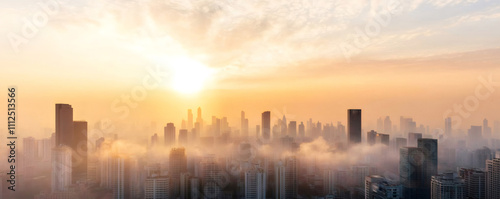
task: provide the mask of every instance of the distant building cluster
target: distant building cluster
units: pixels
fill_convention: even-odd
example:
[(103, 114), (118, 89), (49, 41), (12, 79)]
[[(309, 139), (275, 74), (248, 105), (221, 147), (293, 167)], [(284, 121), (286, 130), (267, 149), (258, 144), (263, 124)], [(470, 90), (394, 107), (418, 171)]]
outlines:
[[(311, 119), (305, 122), (291, 121), (284, 116), (275, 119), (269, 111), (262, 112), (260, 119), (252, 129), (246, 114), (242, 110), (239, 127), (231, 126), (226, 117), (211, 117), (211, 123), (203, 119), (200, 107), (194, 119), (192, 110), (187, 110), (187, 120), (183, 120), (179, 129), (174, 123), (165, 123), (162, 134), (153, 130), (137, 134), (148, 140), (142, 152), (133, 151), (117, 133), (92, 135), (87, 133), (88, 125), (86, 121), (73, 121), (73, 107), (68, 104), (55, 104), (55, 132), (50, 138), (40, 139), (29, 137), (23, 139), (23, 158), (22, 171), (24, 179), (31, 179), (35, 182), (46, 182), (44, 188), (33, 194), (36, 199), (112, 198), (117, 199), (191, 199), (206, 198), (223, 199), (228, 198), (263, 199), (267, 198), (286, 199), (304, 198), (335, 199), (500, 199), (500, 143), (498, 139), (500, 127), (496, 122), (492, 129), (485, 118), (482, 126), (471, 126), (467, 132), (452, 128), (452, 119), (446, 118), (444, 122), (444, 131), (434, 131), (423, 125), (418, 126), (412, 118), (400, 117), (399, 129), (388, 116), (377, 120), (377, 129), (369, 130), (362, 129), (362, 109), (347, 109), (347, 125), (315, 122)], [(320, 154), (315, 152), (316, 148), (325, 148)], [(320, 145), (315, 145), (318, 139), (325, 141)], [(48, 171), (46, 176), (40, 177), (42, 171)], [(382, 153), (375, 156), (374, 151)], [(337, 159), (328, 157), (342, 157)]]

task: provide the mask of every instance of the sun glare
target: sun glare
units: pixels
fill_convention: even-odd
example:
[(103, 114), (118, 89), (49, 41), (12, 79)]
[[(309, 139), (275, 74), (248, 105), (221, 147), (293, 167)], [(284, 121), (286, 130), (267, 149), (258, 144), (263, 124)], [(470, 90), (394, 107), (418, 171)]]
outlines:
[(187, 58), (179, 58), (172, 61), (173, 72), (173, 76), (171, 84), (172, 88), (177, 91), (182, 93), (189, 94), (196, 93), (200, 91), (204, 86), (208, 78), (213, 74), (213, 70), (201, 63), (195, 60)]

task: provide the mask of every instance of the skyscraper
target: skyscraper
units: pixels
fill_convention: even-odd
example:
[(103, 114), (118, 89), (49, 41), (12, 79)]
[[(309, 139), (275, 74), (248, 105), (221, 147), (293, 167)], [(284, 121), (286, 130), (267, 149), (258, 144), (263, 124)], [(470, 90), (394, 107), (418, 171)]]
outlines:
[(416, 147), (417, 145), (418, 139), (421, 139), (422, 138), (422, 134), (420, 133), (415, 133), (411, 132), (409, 133), (408, 134), (408, 141), (407, 145), (411, 147)]
[(386, 116), (385, 120), (384, 118), (384, 133), (389, 134), (393, 133), (392, 132), (392, 123), (389, 116)]
[(179, 145), (184, 146), (186, 146), (188, 143), (188, 130), (186, 129), (180, 129), (179, 132), (178, 141)]
[(270, 140), (270, 136), (271, 126), (270, 122), (271, 118), (271, 114), (270, 111), (266, 111), (262, 113), (262, 120), (261, 125), (262, 131), (261, 131), (263, 139), (268, 140)]
[(390, 138), (389, 134), (377, 134), (376, 137), (375, 142), (378, 144), (383, 144), (387, 146), (389, 146), (390, 142)]
[(362, 140), (361, 135), (361, 109), (349, 109), (348, 112), (348, 143), (351, 144), (356, 144), (361, 143)]
[(197, 110), (197, 115), (196, 122), (199, 123), (200, 127), (201, 130), (203, 128), (203, 124), (202, 111), (200, 106)]
[(52, 149), (52, 173), (51, 184), (52, 192), (59, 192), (68, 190), (68, 186), (72, 184), (72, 165), (71, 156), (72, 151), (70, 147), (62, 145)]
[(180, 193), (180, 177), (181, 173), (183, 173), (187, 171), (187, 159), (185, 153), (185, 149), (183, 148), (174, 148), (170, 150), (169, 161), (169, 175), (171, 182), (170, 186), (171, 188), (170, 193), (174, 199), (175, 198), (178, 197)]
[(446, 173), (440, 175), (432, 176), (431, 181), (431, 199), (464, 199), (464, 180), (456, 176), (452, 173)]
[(486, 181), (486, 198), (489, 199), (496, 199), (500, 198), (500, 158), (496, 158), (491, 160), (487, 160), (486, 165), (487, 172)]
[(241, 132), (242, 136), (247, 137), (248, 135), (249, 128), (248, 124), (248, 120), (249, 119), (245, 118), (245, 112), (243, 111), (241, 111)]
[(173, 123), (167, 123), (167, 124), (164, 128), (164, 143), (165, 145), (170, 147), (175, 145), (176, 142), (175, 127)]
[(437, 139), (430, 139), (424, 138), (422, 139), (418, 139), (418, 147), (421, 148), (424, 155), (424, 160), (423, 181), (423, 185), (426, 190), (425, 191), (426, 194), (430, 194), (432, 176), (438, 175), (437, 171), (438, 163), (438, 143)]
[(266, 174), (263, 169), (259, 168), (254, 168), (250, 170), (245, 172), (245, 199), (266, 199)]
[(483, 121), (483, 136), (487, 138), (489, 138), (491, 136), (492, 132), (492, 130), (490, 126), (489, 128), (488, 121), (489, 120), (485, 119)]
[(297, 198), (298, 190), (298, 165), (296, 156), (291, 156), (287, 158), (286, 157), (285, 166), (285, 171), (286, 169), (285, 176), (285, 197), (288, 198)]
[(400, 158), (399, 167), (400, 177), (400, 181), (403, 187), (403, 195), (405, 199), (417, 199), (428, 198), (425, 193), (425, 186), (423, 181), (425, 172), (425, 156), (423, 152), (422, 148), (412, 147), (404, 147), (400, 149)]
[(376, 142), (377, 132), (373, 130), (372, 130), (368, 132), (367, 133), (367, 143), (371, 145), (374, 145)]
[(303, 122), (302, 121), (299, 125), (298, 130), (299, 137), (304, 137), (305, 135), (305, 126)]
[(73, 153), (74, 158), (73, 159), (73, 171), (72, 178), (73, 184), (79, 180), (86, 180), (87, 174), (88, 152), (87, 143), (87, 121), (73, 121), (74, 130)]
[(65, 145), (69, 147), (72, 147), (74, 142), (73, 139), (74, 130), (73, 123), (73, 108), (68, 104), (57, 104), (55, 105), (56, 111), (55, 117), (56, 125), (56, 146)]
[(461, 168), (459, 171), (459, 176), (463, 179), (465, 184), (464, 187), (464, 198), (471, 199), (486, 199), (486, 172), (482, 171), (478, 169), (473, 169)]
[(446, 119), (445, 117), (445, 135), (446, 135), (450, 136), (452, 132), (452, 122), (451, 117), (447, 117)]
[(145, 189), (144, 192), (144, 198), (147, 199), (152, 199), (169, 198), (169, 191), (168, 191), (170, 187), (169, 178), (165, 176), (154, 176), (150, 177), (147, 177), (144, 184)]
[(289, 136), (294, 137), (298, 136), (297, 135), (297, 126), (296, 121), (290, 121), (290, 122), (288, 126), (288, 132)]

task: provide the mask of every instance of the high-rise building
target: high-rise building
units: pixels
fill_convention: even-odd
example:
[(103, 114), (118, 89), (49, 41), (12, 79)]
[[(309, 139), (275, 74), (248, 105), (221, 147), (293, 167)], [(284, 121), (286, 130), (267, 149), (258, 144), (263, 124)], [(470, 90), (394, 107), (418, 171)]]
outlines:
[(361, 118), (362, 120), (361, 113), (361, 109), (349, 109), (348, 112), (348, 143), (351, 144), (356, 144), (361, 143), (362, 140), (361, 135), (361, 129), (362, 131), (361, 124)]
[(407, 145), (407, 139), (405, 138), (396, 138), (395, 141), (394, 149), (397, 151), (399, 151), (400, 148), (408, 146)]
[(390, 138), (389, 134), (377, 134), (375, 139), (377, 144), (382, 144), (388, 146), (390, 145)]
[(335, 170), (331, 169), (325, 169), (323, 175), (323, 194), (326, 195), (330, 195), (328, 194), (335, 195), (336, 193), (335, 189), (336, 191), (335, 185), (336, 187), (335, 179), (336, 181), (336, 176), (337, 172)]
[(270, 111), (266, 111), (262, 113), (262, 120), (261, 125), (262, 131), (261, 131), (263, 139), (268, 140), (270, 140), (271, 125), (270, 121), (271, 119), (271, 115)]
[(203, 123), (202, 112), (201, 108), (200, 106), (197, 110), (197, 115), (196, 122), (200, 125), (200, 129), (203, 129), (204, 121)]
[(152, 136), (151, 137), (151, 146), (157, 146), (159, 141), (158, 135), (156, 133)]
[(481, 146), (482, 146), (482, 137), (483, 139), (482, 130), (482, 126), (471, 126), (469, 130), (468, 131), (468, 147), (471, 148), (477, 148)]
[(290, 122), (288, 126), (288, 132), (289, 136), (296, 137), (297, 135), (297, 125), (296, 121), (290, 121)]
[(376, 138), (378, 133), (376, 131), (372, 130), (368, 132), (367, 133), (367, 143), (371, 145), (374, 145), (376, 142)]
[(203, 192), (205, 195), (214, 196), (221, 196), (221, 188), (218, 183), (220, 182), (220, 173), (221, 169), (217, 163), (214, 155), (209, 155), (205, 157), (203, 157), (203, 158), (200, 165), (201, 167), (201, 171), (200, 175), (202, 178), (201, 184), (203, 185)]
[(266, 199), (266, 174), (263, 169), (259, 168), (254, 168), (244, 173), (246, 174), (245, 175), (245, 199)]
[(191, 183), (191, 177), (192, 177), (190, 173), (184, 172), (185, 173), (181, 173), (180, 178), (180, 198), (183, 199), (188, 199), (190, 198), (191, 190), (191, 186), (190, 181)]
[(187, 119), (188, 117), (187, 125), (187, 129), (190, 130), (194, 128), (193, 123), (194, 125), (193, 120), (193, 114), (191, 109), (188, 109), (188, 113), (186, 114), (188, 114)]
[(299, 137), (304, 137), (305, 135), (305, 126), (303, 122), (302, 121), (299, 125), (298, 130)]
[(490, 126), (489, 128), (488, 121), (489, 120), (485, 119), (483, 121), (483, 136), (487, 138), (489, 138), (491, 136), (492, 132), (492, 130)]
[(286, 169), (285, 176), (285, 197), (288, 198), (296, 198), (298, 193), (298, 166), (297, 159), (295, 156), (291, 156), (285, 159), (285, 171)]
[(425, 156), (422, 148), (412, 147), (404, 147), (400, 149), (400, 156), (399, 169), (400, 181), (403, 187), (403, 198), (408, 199), (412, 199), (429, 198), (428, 196), (429, 194), (426, 195), (425, 185), (423, 181), (425, 172)]
[(179, 196), (180, 190), (180, 177), (181, 173), (187, 172), (187, 159), (184, 148), (174, 148), (170, 150), (169, 161), (169, 171), (168, 169), (170, 179), (171, 181), (170, 188), (171, 188), (170, 192), (171, 196), (175, 198)]
[(56, 111), (56, 119), (55, 117), (56, 125), (56, 146), (65, 145), (69, 147), (73, 147), (74, 140), (73, 139), (74, 130), (73, 123), (73, 108), (68, 104), (57, 104), (55, 105)]
[(274, 179), (275, 186), (275, 190), (274, 188), (275, 194), (275, 199), (285, 199), (286, 197), (286, 186), (285, 188), (286, 182), (286, 169), (285, 164), (281, 161), (280, 161), (276, 164), (275, 169), (275, 181)]
[(243, 111), (241, 111), (241, 133), (243, 137), (247, 137), (249, 132), (249, 127), (248, 120), (249, 119), (245, 118), (245, 112)]
[(175, 127), (173, 123), (167, 123), (167, 124), (164, 128), (164, 144), (169, 147), (171, 147), (175, 145), (176, 141), (176, 134)]
[(153, 176), (151, 177), (147, 177), (145, 181), (144, 188), (145, 188), (144, 193), (144, 198), (147, 199), (165, 199), (169, 198), (169, 190), (170, 186), (169, 181), (170, 181), (168, 177), (164, 176)]
[(445, 173), (440, 175), (432, 176), (431, 181), (431, 199), (464, 199), (464, 181), (453, 173)]
[(496, 158), (491, 160), (487, 160), (486, 165), (486, 169), (487, 173), (486, 178), (486, 198), (489, 199), (496, 199), (500, 198), (500, 158)]
[(73, 121), (74, 130), (74, 134), (73, 136), (74, 140), (73, 147), (74, 145), (73, 156), (73, 172), (72, 176), (73, 184), (79, 180), (86, 180), (87, 176), (88, 157), (87, 136), (87, 121)]
[(386, 116), (385, 120), (384, 118), (384, 133), (389, 134), (393, 133), (392, 132), (392, 123), (389, 116)]
[(72, 161), (71, 159), (72, 151), (70, 147), (63, 145), (58, 146), (52, 149), (52, 176), (51, 180), (52, 186), (52, 192), (56, 192), (67, 191), (72, 182)]
[(421, 148), (424, 155), (424, 166), (423, 181), (423, 185), (426, 190), (425, 193), (429, 195), (430, 193), (432, 176), (438, 175), (437, 171), (438, 163), (438, 140), (436, 139), (421, 138), (423, 139), (418, 139), (418, 147)]
[(365, 177), (365, 199), (401, 199), (403, 198), (402, 193), (402, 187), (399, 183), (393, 182), (392, 182), (381, 176), (377, 175), (370, 175)]
[(422, 134), (420, 133), (409, 132), (408, 135), (408, 141), (407, 145), (411, 147), (416, 147), (417, 145), (417, 141), (422, 138)]
[(463, 179), (465, 184), (464, 187), (464, 198), (471, 199), (486, 199), (486, 172), (482, 171), (478, 169), (474, 169), (460, 168), (459, 172), (459, 176)]
[(186, 146), (188, 143), (188, 130), (186, 129), (180, 129), (179, 132), (179, 136), (178, 141), (179, 145), (184, 146)]
[(500, 135), (500, 121), (496, 121), (494, 122), (493, 137), (494, 137), (498, 138)]
[(447, 117), (446, 119), (445, 117), (445, 135), (450, 136), (452, 132), (452, 122), (451, 117)]

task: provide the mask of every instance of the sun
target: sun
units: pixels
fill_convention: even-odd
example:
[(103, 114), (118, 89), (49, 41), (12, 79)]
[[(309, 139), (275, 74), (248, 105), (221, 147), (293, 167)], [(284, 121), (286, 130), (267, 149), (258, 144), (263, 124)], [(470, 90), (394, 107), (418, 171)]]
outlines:
[(177, 58), (171, 61), (173, 69), (173, 75), (171, 83), (172, 88), (177, 91), (181, 93), (189, 94), (196, 93), (202, 90), (202, 89), (206, 83), (206, 80), (210, 78), (213, 73), (213, 69), (209, 68), (209, 67), (195, 60), (187, 58)]

